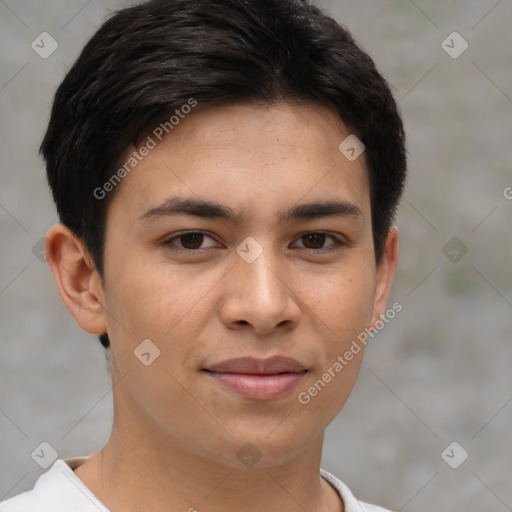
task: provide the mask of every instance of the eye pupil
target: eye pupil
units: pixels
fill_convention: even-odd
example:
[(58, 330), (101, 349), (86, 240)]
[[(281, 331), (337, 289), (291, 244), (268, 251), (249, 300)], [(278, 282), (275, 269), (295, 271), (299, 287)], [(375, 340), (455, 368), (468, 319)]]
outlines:
[[(192, 249), (196, 249), (200, 247), (202, 243), (202, 239), (203, 235), (199, 233), (189, 233), (181, 236), (183, 246), (187, 246), (186, 248)], [(192, 240), (191, 243), (183, 242), (184, 239)], [(190, 247), (191, 244), (194, 247)]]
[[(314, 247), (307, 247), (310, 248), (321, 248), (324, 244), (326, 235), (321, 233), (310, 233), (312, 234), (305, 235), (304, 238), (309, 241), (313, 243)], [(307, 244), (304, 245), (308, 246)]]

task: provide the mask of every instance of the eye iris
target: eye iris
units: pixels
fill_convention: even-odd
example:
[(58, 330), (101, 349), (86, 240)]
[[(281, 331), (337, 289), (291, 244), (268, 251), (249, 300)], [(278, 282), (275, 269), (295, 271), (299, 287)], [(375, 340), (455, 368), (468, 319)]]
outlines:
[[(189, 234), (185, 234), (180, 237), (182, 241), (182, 245), (190, 249), (197, 249), (201, 246), (203, 238), (203, 235), (199, 233), (187, 233)], [(187, 238), (190, 242), (191, 243), (186, 242)], [(192, 247), (189, 246), (192, 245)]]
[(305, 243), (305, 246), (309, 248), (321, 248), (324, 244), (326, 235), (325, 234), (317, 233), (311, 233), (313, 234), (304, 235), (304, 239), (309, 241), (310, 243), (312, 240), (314, 247), (308, 247), (308, 243)]

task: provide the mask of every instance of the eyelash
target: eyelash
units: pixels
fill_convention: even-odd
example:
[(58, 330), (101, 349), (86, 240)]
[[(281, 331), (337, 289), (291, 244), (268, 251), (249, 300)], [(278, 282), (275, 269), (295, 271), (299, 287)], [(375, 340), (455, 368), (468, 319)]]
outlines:
[[(185, 231), (173, 236), (162, 243), (162, 246), (174, 250), (185, 252), (191, 254), (203, 254), (208, 249), (189, 249), (177, 247), (172, 247), (172, 242), (187, 235), (195, 234), (207, 236), (213, 240), (213, 237), (206, 232), (202, 231)], [(327, 248), (313, 249), (305, 248), (301, 250), (311, 253), (327, 253), (341, 248), (349, 244), (332, 235), (322, 231), (305, 232), (299, 236), (299, 239), (309, 235), (326, 235), (327, 238), (331, 238), (336, 242)]]

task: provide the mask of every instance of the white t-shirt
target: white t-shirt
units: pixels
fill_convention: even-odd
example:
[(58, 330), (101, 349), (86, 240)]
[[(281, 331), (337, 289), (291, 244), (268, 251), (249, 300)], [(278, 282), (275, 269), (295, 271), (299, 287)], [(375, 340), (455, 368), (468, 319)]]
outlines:
[[(60, 459), (55, 461), (49, 470), (38, 478), (33, 489), (13, 497), (0, 503), (0, 512), (110, 512), (93, 494), (72, 471), (89, 457), (82, 457), (73, 459)], [(331, 484), (338, 492), (344, 503), (345, 512), (391, 512), (383, 508), (356, 500), (352, 493), (346, 485), (330, 473), (320, 468), (321, 476)]]

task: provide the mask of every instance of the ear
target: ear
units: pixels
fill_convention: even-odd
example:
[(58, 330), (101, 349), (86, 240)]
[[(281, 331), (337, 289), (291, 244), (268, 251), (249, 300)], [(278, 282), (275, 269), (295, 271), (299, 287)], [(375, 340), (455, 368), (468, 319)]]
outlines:
[(63, 302), (72, 315), (79, 326), (85, 331), (92, 334), (102, 334), (107, 332), (106, 317), (104, 306), (103, 290), (100, 277), (82, 240), (76, 237), (68, 228), (61, 224), (51, 227), (46, 236), (45, 256), (53, 275)]
[(376, 322), (384, 315), (387, 302), (389, 297), (398, 260), (399, 246), (399, 239), (398, 228), (395, 226), (391, 226), (388, 233), (383, 254), (377, 268), (377, 277), (373, 310), (369, 327), (374, 327)]

